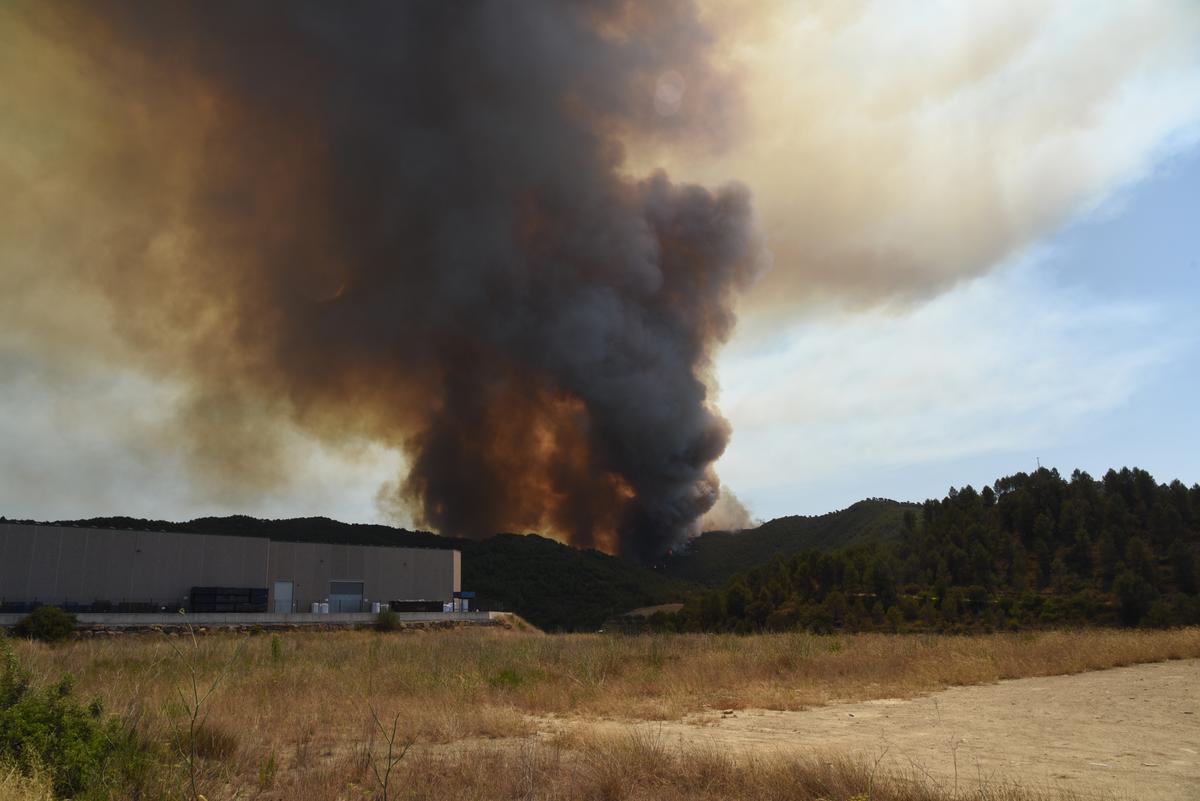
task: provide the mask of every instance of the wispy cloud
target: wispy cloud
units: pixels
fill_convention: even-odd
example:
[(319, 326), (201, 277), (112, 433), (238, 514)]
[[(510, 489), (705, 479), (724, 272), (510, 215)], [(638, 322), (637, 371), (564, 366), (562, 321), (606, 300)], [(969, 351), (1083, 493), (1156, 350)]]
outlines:
[(722, 407), (733, 424), (736, 437), (718, 467), (724, 480), (747, 496), (842, 473), (942, 461), (1051, 442), (1086, 425), (1089, 419), (1120, 406), (1171, 355), (1177, 340), (1169, 335), (1158, 306), (1098, 299), (1051, 284), (1032, 259), (959, 287), (919, 307), (896, 313), (835, 314), (796, 327), (772, 342), (731, 349), (721, 361)]

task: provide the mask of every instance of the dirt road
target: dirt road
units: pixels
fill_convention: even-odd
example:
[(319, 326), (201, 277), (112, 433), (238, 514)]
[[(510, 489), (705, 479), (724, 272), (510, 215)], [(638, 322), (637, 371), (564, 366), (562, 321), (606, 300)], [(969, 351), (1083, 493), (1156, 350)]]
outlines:
[(954, 688), (919, 698), (835, 705), (798, 712), (751, 710), (728, 715), (717, 712), (680, 723), (633, 724), (610, 722), (590, 723), (600, 731), (617, 731), (635, 726), (655, 732), (669, 741), (760, 753), (801, 750), (858, 757), (872, 763), (882, 756), (879, 769), (906, 774), (922, 774), (948, 788), (983, 782), (993, 785), (1015, 782), (1029, 789), (1069, 788), (1082, 798), (1122, 798), (1167, 801), (1200, 801), (1200, 659), (1134, 666), (1067, 676), (1013, 680), (992, 685)]

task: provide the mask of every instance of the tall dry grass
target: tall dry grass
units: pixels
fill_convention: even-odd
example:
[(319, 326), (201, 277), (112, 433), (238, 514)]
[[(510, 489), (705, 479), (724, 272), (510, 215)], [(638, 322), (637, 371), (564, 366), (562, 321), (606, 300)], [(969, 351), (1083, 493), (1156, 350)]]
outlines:
[[(755, 635), (530, 636), (494, 630), (458, 630), (439, 633), (298, 632), (281, 636), (274, 649), (270, 637), (251, 637), (241, 646), (221, 693), (213, 700), (216, 710), (246, 722), (296, 725), (313, 716), (324, 719), (349, 705), (413, 703), (420, 708), (422, 736), (441, 741), (505, 733), (524, 713), (601, 715), (645, 719), (675, 719), (707, 707), (796, 709), (833, 702), (909, 696), (951, 686), (986, 683), (1009, 678), (1062, 674), (1146, 662), (1200, 656), (1200, 628), (1159, 631), (1092, 630), (962, 636), (872, 634), (821, 636), (803, 633)], [(51, 677), (67, 670), (76, 676), (80, 692), (100, 694), (114, 710), (138, 701), (156, 707), (174, 691), (179, 661), (162, 635), (126, 635), (75, 641), (59, 648), (21, 642), (17, 648), (26, 665)], [(201, 680), (214, 676), (232, 656), (238, 640), (225, 634), (199, 638)]]
[[(1064, 673), (1200, 655), (1200, 628), (1169, 631), (1089, 631), (967, 636), (772, 634), (740, 637), (731, 635), (545, 636), (490, 630), (460, 630), (437, 633), (315, 632), (238, 639), (230, 635), (202, 636), (192, 657), (201, 681), (213, 680), (232, 659), (230, 671), (207, 704), (204, 737), (223, 746), (203, 758), (208, 797), (316, 798), (375, 798), (370, 766), (380, 747), (374, 717), (390, 722), (414, 748), (401, 763), (405, 786), (430, 788), (439, 781), (458, 787), (461, 796), (406, 795), (433, 798), (674, 798), (666, 790), (677, 785), (692, 798), (845, 798), (839, 794), (779, 795), (765, 785), (758, 796), (736, 795), (731, 788), (758, 775), (790, 776), (795, 767), (710, 765), (713, 756), (678, 756), (690, 765), (668, 774), (622, 774), (621, 759), (594, 761), (618, 746), (547, 746), (537, 736), (539, 715), (674, 719), (709, 708), (795, 709), (832, 702), (909, 696), (949, 686)], [(163, 635), (125, 635), (76, 640), (58, 648), (23, 642), (16, 646), (22, 660), (45, 679), (73, 672), (80, 695), (100, 695), (108, 711), (128, 717), (152, 741), (168, 742), (183, 713), (177, 694), (187, 672)], [(510, 781), (510, 770), (537, 782), (537, 794), (522, 794)], [(648, 782), (666, 795), (610, 795), (624, 782), (628, 793)], [(711, 787), (679, 784), (695, 771), (714, 776)], [(576, 795), (555, 795), (586, 779)]]
[(27, 776), (22, 774), (14, 767), (0, 763), (0, 801), (54, 801), (53, 788), (50, 778), (45, 775)]
[[(387, 798), (427, 801), (1030, 801), (1070, 801), (1077, 797), (1068, 792), (1042, 792), (1004, 783), (967, 785), (957, 788), (936, 788), (921, 776), (886, 774), (871, 763), (777, 755), (732, 755), (711, 749), (671, 747), (652, 736), (636, 735), (591, 739), (565, 744), (526, 740), (512, 747), (475, 743), (460, 748), (419, 748), (399, 764)], [(377, 782), (373, 785), (368, 756), (360, 751), (324, 766), (303, 768), (290, 779), (289, 785), (262, 793), (262, 798), (302, 801), (383, 797)]]
[[(567, 751), (544, 746), (514, 750), (480, 749), (465, 759), (456, 755), (438, 768), (438, 756), (430, 755), (410, 766), (415, 798), (428, 797), (421, 792), (423, 778), (434, 777), (434, 782), (425, 785), (431, 798), (437, 782), (453, 782), (455, 798), (488, 799), (492, 798), (593, 799), (600, 801), (833, 801), (1030, 801), (1052, 797), (1060, 801), (1074, 797), (1058, 791), (1052, 796), (1002, 783), (939, 790), (917, 774), (887, 775), (871, 763), (802, 756), (732, 754), (710, 748), (672, 746), (657, 737), (643, 733), (614, 737), (588, 738)], [(451, 765), (459, 775), (446, 776), (444, 768)], [(490, 795), (491, 789), (500, 789), (500, 795)]]

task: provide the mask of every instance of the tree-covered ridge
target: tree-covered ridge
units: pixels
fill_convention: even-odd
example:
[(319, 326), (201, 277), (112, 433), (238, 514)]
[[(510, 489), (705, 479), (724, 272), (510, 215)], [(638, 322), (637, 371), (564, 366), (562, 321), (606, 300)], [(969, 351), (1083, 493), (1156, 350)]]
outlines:
[(1110, 470), (1100, 481), (1078, 470), (1065, 480), (1056, 470), (1041, 469), (1031, 474), (1017, 473), (979, 491), (969, 486), (905, 512), (902, 535), (896, 541), (870, 543), (831, 552), (814, 550), (774, 560), (730, 579), (724, 586), (690, 601), (678, 615), (653, 618), (646, 625), (685, 629), (749, 630), (802, 627), (817, 629), (968, 629), (1060, 624), (1111, 624), (1159, 626), (1200, 622), (1197, 558), (1200, 547), (1200, 485), (1158, 484), (1148, 472), (1137, 469)]
[(920, 508), (918, 504), (904, 503), (882, 498), (870, 498), (858, 502), (845, 509), (817, 516), (790, 516), (773, 519), (753, 529), (705, 532), (674, 551), (665, 561), (664, 569), (669, 575), (717, 587), (734, 575), (748, 570), (777, 556), (792, 554), (811, 549), (833, 550), (866, 543), (893, 540), (901, 536), (905, 511)]

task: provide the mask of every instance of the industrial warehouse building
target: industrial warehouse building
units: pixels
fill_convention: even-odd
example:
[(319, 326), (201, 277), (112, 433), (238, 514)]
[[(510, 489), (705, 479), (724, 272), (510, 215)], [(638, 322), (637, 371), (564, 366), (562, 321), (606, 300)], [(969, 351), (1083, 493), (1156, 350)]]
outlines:
[(461, 588), (461, 554), (457, 550), (272, 541), (267, 538), (103, 529), (0, 522), (0, 611), (16, 611), (35, 604), (51, 604), (73, 609), (97, 611), (251, 611), (289, 612), (309, 611), (312, 603), (328, 603), (328, 612), (358, 612), (368, 609), (371, 601), (448, 603)]

